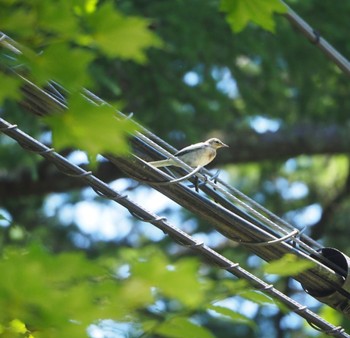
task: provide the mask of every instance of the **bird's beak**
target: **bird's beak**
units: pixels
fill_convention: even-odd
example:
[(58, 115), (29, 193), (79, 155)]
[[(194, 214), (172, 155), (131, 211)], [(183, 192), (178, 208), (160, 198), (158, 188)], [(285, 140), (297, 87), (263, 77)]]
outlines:
[(223, 143), (222, 142), (222, 147), (229, 147), (227, 144)]

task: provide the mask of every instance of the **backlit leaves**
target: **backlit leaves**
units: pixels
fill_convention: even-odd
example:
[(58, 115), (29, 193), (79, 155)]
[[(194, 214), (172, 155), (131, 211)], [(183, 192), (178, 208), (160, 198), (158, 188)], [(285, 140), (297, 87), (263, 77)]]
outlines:
[(291, 254), (285, 254), (282, 258), (269, 263), (268, 265), (265, 265), (264, 270), (267, 273), (272, 274), (276, 274), (280, 276), (294, 276), (315, 266), (315, 263), (309, 260), (300, 258), (295, 255)]
[(197, 337), (206, 338), (215, 338), (213, 334), (212, 334), (206, 329), (200, 326), (189, 321), (188, 318), (180, 317), (176, 317), (164, 323), (157, 328), (155, 332), (165, 337), (174, 338), (184, 338), (182, 337), (191, 338), (199, 338)]
[(35, 83), (42, 86), (47, 83), (48, 80), (56, 81), (70, 91), (76, 91), (84, 86), (89, 86), (91, 80), (87, 72), (87, 68), (94, 58), (93, 54), (87, 50), (85, 50), (78, 48), (70, 48), (66, 43), (60, 43), (58, 44), (53, 44), (47, 47), (44, 52), (37, 55), (32, 55), (32, 52), (28, 58), (28, 54), (23, 55), (20, 60), (25, 62), (25, 63), (30, 70)]
[(241, 31), (251, 22), (256, 24), (269, 31), (273, 32), (275, 28), (275, 23), (273, 17), (273, 13), (282, 13), (286, 12), (286, 6), (279, 0), (248, 0), (250, 1), (242, 0), (222, 0), (220, 8), (222, 11), (226, 12), (226, 18), (232, 29), (236, 33)]
[[(214, 337), (208, 329), (200, 326), (190, 319), (188, 305), (193, 313), (205, 305), (206, 279), (199, 280), (197, 275), (198, 263), (193, 259), (185, 259), (172, 265), (162, 252), (155, 248), (146, 248), (139, 253), (134, 250), (128, 249), (112, 258), (101, 258), (97, 260), (89, 260), (79, 253), (65, 253), (53, 256), (36, 245), (23, 250), (8, 248), (0, 259), (0, 270), (4, 272), (0, 282), (0, 308), (7, 310), (0, 312), (0, 332), (14, 332), (28, 336), (39, 337), (83, 337), (89, 325), (103, 319), (112, 319), (118, 322), (128, 322), (139, 323), (147, 334), (161, 334), (165, 337), (199, 337), (210, 338)], [(158, 318), (152, 315), (152, 307), (158, 302), (166, 302), (166, 299), (178, 302), (177, 310), (171, 316), (157, 309)], [(243, 316), (218, 307), (212, 308), (241, 323), (250, 323)], [(130, 265), (131, 274), (125, 278), (120, 278), (115, 272), (117, 267), (126, 263)], [(193, 294), (191, 302), (186, 300), (191, 292)]]
[(255, 323), (251, 320), (245, 316), (241, 314), (226, 307), (215, 305), (213, 305), (209, 307), (209, 309), (214, 311), (219, 314), (230, 319), (234, 322), (250, 326), (250, 327), (255, 328)]
[(135, 125), (130, 119), (117, 119), (115, 110), (112, 106), (106, 105), (97, 106), (88, 101), (83, 97), (79, 95), (71, 98), (69, 101), (68, 111), (58, 115), (53, 115), (46, 118), (46, 122), (50, 125), (53, 131), (53, 141), (55, 146), (59, 149), (73, 146), (81, 150), (86, 150), (92, 157), (103, 153), (124, 154), (128, 151), (127, 134), (135, 131)]
[[(127, 17), (118, 10), (111, 1), (99, 5), (97, 0), (53, 1), (26, 1), (14, 0), (2, 9), (0, 16), (0, 29), (25, 43), (27, 48), (21, 48), (22, 53), (14, 56), (20, 66), (19, 71), (25, 71), (26, 75), (35, 85), (44, 86), (50, 81), (54, 81), (64, 87), (64, 92), (68, 98), (68, 111), (62, 114), (48, 117), (47, 121), (53, 132), (54, 146), (59, 149), (70, 147), (86, 150), (92, 159), (98, 153), (108, 152), (124, 154), (128, 150), (126, 136), (135, 129), (129, 120), (115, 120), (113, 108), (106, 105), (98, 107), (81, 98), (80, 93), (83, 88), (92, 88), (93, 84), (89, 70), (96, 59), (102, 56), (131, 60), (137, 62), (143, 62), (147, 61), (146, 53), (147, 47), (161, 47), (160, 39), (148, 28), (150, 21), (140, 17)], [(0, 100), (6, 97), (18, 98), (20, 81), (2, 75)]]
[(150, 23), (148, 20), (142, 18), (132, 17), (127, 17), (114, 10), (112, 2), (107, 2), (94, 13), (87, 18), (91, 32), (91, 46), (96, 47), (108, 56), (110, 57), (117, 56), (122, 59), (131, 59), (140, 62), (146, 61), (145, 49), (149, 47), (160, 47), (161, 45), (160, 39), (158, 38), (147, 28)]

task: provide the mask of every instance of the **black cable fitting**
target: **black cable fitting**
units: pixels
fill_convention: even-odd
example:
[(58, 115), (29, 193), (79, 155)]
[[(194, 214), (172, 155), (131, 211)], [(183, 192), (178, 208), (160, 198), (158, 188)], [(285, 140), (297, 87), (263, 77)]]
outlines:
[(313, 39), (310, 39), (310, 42), (315, 45), (319, 44), (321, 37), (321, 35), (319, 31), (314, 29), (312, 31), (314, 35)]
[[(197, 176), (193, 179), (196, 181), (192, 184), (189, 184), (188, 187), (191, 188), (195, 188), (196, 192), (199, 192), (199, 187), (206, 185), (208, 181), (211, 181), (215, 183), (216, 185), (220, 170), (217, 170), (215, 174), (209, 177), (205, 174), (203, 174), (203, 176), (204, 180), (200, 180)], [(213, 187), (213, 190), (216, 191), (216, 189), (217, 188)]]

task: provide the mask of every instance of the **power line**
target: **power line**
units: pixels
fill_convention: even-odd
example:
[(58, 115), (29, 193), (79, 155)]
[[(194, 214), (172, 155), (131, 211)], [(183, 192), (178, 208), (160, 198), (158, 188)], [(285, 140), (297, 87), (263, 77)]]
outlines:
[(282, 1), (287, 9), (287, 13), (284, 14), (291, 24), (299, 30), (309, 41), (315, 45), (333, 62), (346, 74), (350, 77), (350, 62), (340, 53), (328, 42), (324, 39), (318, 31), (314, 29), (304, 20), (286, 4)]
[(145, 222), (151, 223), (166, 233), (179, 244), (196, 252), (230, 273), (249, 282), (253, 287), (270, 295), (303, 318), (314, 328), (334, 337), (350, 338), (350, 337), (341, 326), (334, 326), (316, 314), (308, 308), (295, 301), (278, 290), (271, 284), (267, 283), (240, 267), (239, 263), (233, 262), (215, 251), (203, 243), (196, 240), (185, 232), (170, 223), (164, 218), (150, 212), (134, 202), (126, 195), (121, 194), (111, 188), (105, 183), (93, 175), (91, 171), (87, 171), (73, 164), (56, 152), (25, 133), (17, 127), (0, 118), (0, 131), (17, 141), (24, 149), (34, 152), (54, 163), (61, 172), (67, 175), (84, 180), (99, 195), (109, 199), (127, 208), (132, 215)]
[[(349, 316), (349, 290), (344, 285), (344, 278), (347, 278), (348, 271), (336, 265), (313, 248), (322, 249), (319, 244), (251, 199), (218, 178), (213, 182), (206, 178), (209, 172), (205, 170), (197, 173), (196, 177), (206, 183), (198, 187), (221, 204), (215, 207), (203, 198), (196, 197), (183, 186), (177, 186), (179, 181), (165, 189), (160, 187), (158, 180), (162, 180), (162, 185), (168, 180), (174, 180), (174, 178), (161, 173), (155, 173), (154, 169), (145, 167), (141, 171), (142, 160), (135, 159), (132, 169), (128, 167), (130, 162), (110, 156), (111, 161), (133, 177), (136, 172), (142, 175), (138, 179), (161, 191), (175, 200), (182, 205), (189, 208), (189, 203), (196, 201), (196, 214), (209, 217), (207, 213), (200, 211), (205, 206), (210, 206), (212, 212), (216, 210), (221, 222), (214, 222), (214, 226), (229, 237), (248, 247), (249, 250), (255, 252), (266, 260), (271, 260), (289, 251), (308, 259), (317, 258), (317, 271), (307, 272), (301, 275), (298, 280), (310, 291), (312, 287), (319, 291), (329, 288), (329, 297), (315, 297), (336, 308), (344, 314)], [(349, 62), (302, 19), (288, 7), (286, 17), (314, 43), (334, 62), (346, 73), (350, 74)], [(151, 154), (152, 157), (156, 155), (173, 156), (167, 150), (175, 150), (155, 135), (143, 128), (134, 140), (137, 149), (144, 155)], [(43, 107), (39, 104), (37, 108), (44, 113), (51, 107), (60, 107), (65, 110), (64, 97), (53, 86), (51, 94), (35, 86), (37, 96), (31, 96), (31, 104), (36, 104), (43, 91), (48, 106)], [(201, 243), (191, 242), (188, 246), (205, 256), (211, 249)], [(4, 35), (0, 39), (5, 45), (15, 53), (20, 53), (20, 47)], [(160, 217), (150, 218), (143, 218), (141, 214), (134, 213), (134, 215), (161, 228), (161, 224), (166, 221)], [(319, 325), (326, 333), (340, 334), (342, 329), (337, 328), (325, 329)], [(56, 152), (48, 148), (40, 155), (49, 157)], [(89, 172), (74, 175), (82, 178), (95, 177)], [(91, 93), (86, 96), (94, 102), (103, 102)], [(13, 126), (8, 126), (2, 131), (8, 133), (19, 129)], [(274, 290), (273, 286), (267, 284), (259, 287), (267, 291)], [(22, 78), (29, 86), (28, 94), (33, 95), (31, 84), (27, 79)], [(298, 313), (304, 313), (305, 307), (298, 307), (293, 310)], [(127, 197), (121, 196), (117, 202), (123, 205), (122, 201), (128, 201)], [(236, 275), (240, 275), (240, 269), (234, 269)], [(262, 246), (269, 246), (265, 251)], [(240, 266), (231, 262), (236, 268)], [(156, 180), (146, 182), (150, 178)], [(254, 278), (250, 281), (254, 286)], [(102, 192), (95, 187), (97, 192)], [(228, 226), (233, 225), (233, 230)], [(191, 168), (187, 168), (187, 174)], [(24, 146), (29, 145), (24, 142)], [(93, 182), (88, 182), (91, 186)]]
[[(339, 266), (302, 241), (313, 243), (309, 238), (287, 223), (271, 213), (255, 202), (217, 178), (212, 182), (207, 179), (208, 172), (204, 169), (203, 173), (198, 172), (196, 176), (192, 181), (203, 180), (199, 186), (206, 194), (219, 204), (213, 202), (182, 185), (169, 183), (174, 178), (149, 166), (136, 156), (132, 162), (119, 157), (109, 156), (110, 161), (120, 168), (130, 176), (146, 183), (197, 215), (206, 218), (216, 229), (227, 237), (240, 243), (265, 260), (269, 261), (280, 258), (286, 253), (292, 252), (299, 257), (311, 260), (315, 263), (316, 267), (300, 274), (295, 277), (314, 297), (338, 310), (349, 317), (349, 307), (350, 291), (344, 282), (348, 272), (343, 266)], [(173, 157), (175, 161), (180, 161), (167, 151), (174, 149), (158, 137), (139, 125), (141, 131), (132, 139), (136, 150), (142, 156), (148, 156), (152, 158), (160, 156)], [(45, 98), (44, 102), (51, 102), (52, 95), (34, 85), (35, 93), (33, 100), (42, 94)], [(97, 104), (108, 104), (85, 89), (85, 97), (91, 102)], [(184, 169), (189, 169), (187, 173), (193, 170), (182, 163), (183, 169), (178, 169), (182, 175)], [(60, 109), (65, 109), (65, 104), (59, 96)], [(120, 118), (130, 118), (120, 113)], [(31, 82), (27, 80), (26, 83), (30, 88)], [(238, 203), (240, 207), (235, 206), (232, 201)], [(232, 192), (246, 202), (242, 202)], [(29, 89), (26, 94), (32, 94)], [(136, 172), (139, 177), (134, 177)]]

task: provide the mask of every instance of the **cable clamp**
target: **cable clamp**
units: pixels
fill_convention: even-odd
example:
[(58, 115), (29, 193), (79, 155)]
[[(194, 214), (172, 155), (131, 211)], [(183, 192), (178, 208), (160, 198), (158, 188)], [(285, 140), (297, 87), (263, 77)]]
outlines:
[(299, 234), (299, 230), (298, 229), (294, 229), (292, 232), (286, 235), (276, 239), (263, 242), (252, 242), (244, 241), (237, 239), (236, 242), (243, 245), (252, 246), (267, 246), (276, 244), (287, 240)]
[(270, 284), (265, 285), (264, 287), (260, 288), (261, 291), (265, 291), (270, 290), (274, 288), (274, 285)]
[(313, 29), (313, 33), (314, 35), (313, 39), (310, 39), (310, 42), (315, 45), (319, 44), (321, 37), (321, 35), (319, 31), (315, 29)]
[(220, 266), (222, 268), (228, 271), (232, 269), (234, 269), (238, 267), (239, 267), (240, 264), (238, 263), (229, 263), (228, 265), (224, 265)]
[[(195, 181), (193, 184), (189, 184), (188, 187), (191, 188), (195, 188), (195, 189), (198, 193), (200, 187), (204, 185), (209, 181), (211, 181), (216, 184), (217, 183), (217, 179), (219, 175), (220, 171), (218, 170), (216, 173), (208, 178), (207, 175), (203, 174), (204, 180), (200, 181), (199, 180), (199, 179), (196, 175), (195, 179), (194, 177)], [(215, 186), (213, 189), (216, 190)]]
[(41, 151), (35, 151), (36, 153), (40, 155), (44, 155), (49, 153), (53, 153), (55, 150), (54, 148), (47, 148)]
[(92, 187), (92, 188), (98, 196), (99, 196), (106, 199), (112, 200), (116, 202), (118, 202), (124, 200), (128, 198), (128, 195), (120, 195), (114, 191), (109, 192), (111, 193), (102, 192), (98, 189), (96, 187)]
[(136, 218), (143, 222), (148, 223), (153, 223), (161, 221), (167, 221), (167, 218), (162, 216), (154, 217), (147, 219), (134, 212), (135, 211), (128, 210), (131, 215)]
[(12, 124), (14, 125), (10, 125), (5, 127), (1, 127), (0, 130), (0, 131), (5, 132), (9, 130), (15, 129), (19, 126), (16, 124)]
[(192, 244), (181, 244), (184, 246), (190, 249), (194, 249), (194, 250), (198, 248), (200, 248), (204, 246), (204, 242), (196, 242)]

